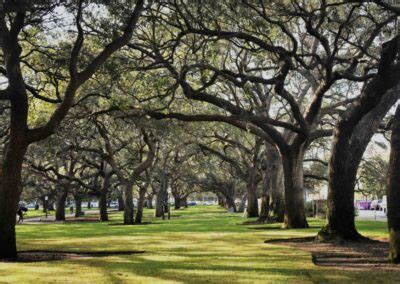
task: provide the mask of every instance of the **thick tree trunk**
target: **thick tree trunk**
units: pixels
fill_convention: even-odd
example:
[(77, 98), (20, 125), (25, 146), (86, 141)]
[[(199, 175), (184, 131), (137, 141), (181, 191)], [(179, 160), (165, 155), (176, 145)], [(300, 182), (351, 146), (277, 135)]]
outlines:
[(137, 210), (135, 221), (135, 223), (139, 224), (142, 223), (143, 213), (145, 198), (146, 193), (147, 189), (146, 187), (141, 187), (139, 191), (139, 196)]
[(269, 213), (271, 220), (278, 222), (284, 222), (284, 214), (285, 210), (284, 203), (284, 185), (283, 172), (282, 161), (278, 151), (275, 147), (271, 146), (270, 147), (267, 154), (268, 156), (268, 161), (267, 178), (269, 179), (267, 188), (269, 199)]
[(395, 117), (392, 121), (392, 128), (391, 149), (389, 167), (387, 182), (387, 206), (388, 225), (390, 246), (389, 255), (390, 262), (400, 263), (400, 107), (398, 105)]
[(268, 220), (270, 209), (269, 207), (270, 203), (270, 196), (264, 193), (261, 196), (261, 202), (260, 215), (258, 219), (259, 222), (264, 222)]
[(244, 212), (245, 207), (246, 205), (247, 197), (247, 193), (246, 193), (242, 195), (241, 201), (238, 208), (237, 212)]
[(67, 186), (62, 185), (60, 189), (57, 191), (56, 198), (56, 212), (55, 217), (56, 221), (64, 221), (65, 219), (65, 202), (68, 195), (68, 191)]
[(17, 141), (10, 140), (10, 143), (7, 148), (2, 168), (0, 184), (0, 259), (15, 259), (17, 256), (15, 228), (16, 220), (16, 216), (19, 199), (22, 189), (21, 174), (23, 157), (27, 149), (20, 146), (21, 143), (14, 143)]
[(161, 184), (156, 196), (156, 204), (155, 217), (162, 217), (165, 212), (163, 212), (163, 209), (165, 205), (167, 205), (168, 199), (167, 201), (168, 195), (167, 189), (168, 187), (168, 180), (166, 175), (162, 173), (161, 178)]
[(99, 202), (100, 220), (100, 221), (104, 222), (109, 221), (109, 219), (107, 209), (107, 190), (103, 190), (105, 189), (103, 188), (100, 194)]
[(124, 194), (120, 193), (117, 198), (118, 204), (118, 211), (124, 211), (124, 200), (123, 195)]
[(249, 174), (246, 186), (247, 196), (247, 216), (248, 218), (253, 217), (259, 217), (258, 199), (257, 194), (257, 182), (255, 181), (257, 172), (256, 168), (253, 167), (249, 169)]
[(255, 184), (251, 182), (247, 184), (247, 216), (248, 218), (253, 217), (257, 217), (259, 216), (258, 201), (256, 189), (258, 188), (254, 185)]
[(219, 194), (217, 194), (217, 198), (218, 204), (219, 206), (224, 207), (223, 200), (223, 196), (222, 196)]
[(307, 228), (308, 226), (305, 213), (303, 180), (303, 151), (302, 147), (298, 147), (302, 149), (291, 149), (284, 153), (282, 157), (284, 178), (285, 192), (284, 194), (285, 198), (285, 214), (283, 228)]
[(325, 240), (328, 239), (357, 240), (363, 238), (357, 231), (355, 226), (354, 199), (354, 189), (357, 171), (359, 165), (366, 148), (372, 136), (376, 131), (382, 119), (390, 108), (398, 99), (399, 85), (398, 81), (400, 70), (400, 64), (395, 62), (398, 55), (398, 36), (383, 45), (378, 71), (376, 75), (363, 87), (361, 94), (351, 108), (346, 111), (339, 121), (335, 129), (329, 165), (328, 210), (328, 224), (318, 233), (318, 237)]
[(105, 173), (104, 175), (102, 187), (100, 191), (99, 207), (100, 213), (100, 221), (104, 222), (109, 221), (109, 219), (107, 209), (107, 196), (110, 185), (111, 180), (111, 176), (109, 173)]
[(79, 194), (75, 194), (74, 197), (76, 209), (75, 207), (75, 217), (77, 217), (81, 216), (82, 212), (82, 196)]
[(129, 183), (128, 183), (124, 185), (124, 224), (134, 224), (134, 213), (133, 194), (133, 184)]
[(188, 197), (186, 196), (184, 197), (182, 203), (183, 201), (183, 205), (181, 205), (185, 208), (188, 208), (188, 200), (187, 202)]
[(175, 210), (177, 210), (181, 208), (183, 203), (183, 201), (180, 196), (176, 195), (174, 197), (174, 206)]

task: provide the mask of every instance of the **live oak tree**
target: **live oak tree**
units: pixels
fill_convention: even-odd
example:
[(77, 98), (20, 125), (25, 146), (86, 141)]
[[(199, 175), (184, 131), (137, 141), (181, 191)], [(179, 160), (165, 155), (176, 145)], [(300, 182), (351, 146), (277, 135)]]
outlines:
[[(86, 6), (82, 1), (72, 5), (62, 4), (57, 5), (29, 2), (24, 1), (22, 5), (13, 5), (14, 1), (5, 1), (0, 12), (0, 38), (3, 61), (2, 65), (3, 75), (7, 78), (8, 86), (0, 91), (1, 99), (8, 101), (10, 106), (9, 141), (3, 152), (0, 192), (0, 259), (13, 259), (17, 257), (15, 230), (15, 218), (18, 202), (22, 191), (21, 180), (21, 172), (24, 156), (29, 145), (37, 141), (44, 139), (53, 133), (66, 115), (73, 104), (75, 96), (81, 86), (93, 76), (97, 70), (110, 56), (129, 42), (139, 18), (143, 8), (143, 1), (138, 0), (135, 6), (129, 5), (132, 10), (120, 9), (120, 17), (116, 20), (118, 28), (122, 25), (121, 33), (116, 35), (98, 52), (86, 54), (83, 59), (81, 52), (87, 32), (82, 20), (85, 16)], [(39, 28), (39, 34), (45, 35), (50, 33), (51, 25), (47, 24), (47, 19), (57, 18), (56, 10), (57, 6), (61, 6), (67, 14), (69, 8), (71, 17), (74, 18), (76, 35), (75, 39), (68, 42), (70, 48), (68, 60), (63, 62), (65, 73), (65, 83), (60, 93), (49, 90), (57, 103), (49, 118), (40, 126), (31, 128), (28, 122), (28, 113), (34, 111), (30, 108), (29, 97), (47, 98), (45, 93), (28, 84), (24, 67), (30, 60), (25, 56), (34, 50), (25, 50), (24, 40), (28, 41), (39, 35), (30, 36), (28, 30), (34, 25)], [(114, 29), (105, 27), (107, 31)], [(50, 57), (50, 61), (58, 60)]]
[[(290, 228), (307, 226), (304, 209), (303, 162), (304, 153), (314, 140), (332, 134), (332, 123), (327, 123), (327, 117), (336, 118), (341, 109), (352, 102), (353, 98), (345, 94), (358, 86), (355, 82), (362, 82), (371, 78), (368, 62), (373, 61), (374, 42), (397, 17), (370, 3), (340, 3), (333, 5), (325, 1), (306, 4), (299, 1), (244, 2), (238, 5), (229, 2), (200, 5), (180, 1), (175, 3), (163, 2), (153, 10), (154, 28), (141, 36), (141, 42), (128, 45), (131, 49), (146, 56), (142, 69), (160, 70), (158, 74), (169, 72), (174, 81), (174, 97), (178, 96), (207, 105), (214, 105), (214, 112), (186, 113), (173, 112), (148, 114), (158, 118), (174, 118), (189, 121), (221, 121), (251, 132), (278, 148), (283, 165), (286, 209), (284, 226)], [(355, 35), (360, 33), (366, 35), (361, 39)], [(382, 12), (370, 14), (369, 9)], [(358, 17), (365, 12), (367, 17)]]
[[(133, 187), (144, 171), (152, 166), (154, 160), (156, 155), (156, 139), (151, 133), (142, 126), (139, 131), (135, 131), (135, 129), (130, 129), (130, 132), (136, 134), (132, 138), (132, 135), (125, 135), (117, 128), (112, 129), (112, 137), (110, 133), (111, 129), (110, 125), (106, 126), (99, 122), (96, 122), (98, 131), (103, 140), (105, 152), (105, 155), (107, 162), (112, 168), (119, 180), (123, 188), (124, 196), (124, 224), (134, 224), (133, 191)], [(117, 154), (116, 149), (121, 148), (119, 147), (125, 148)], [(118, 154), (122, 154), (126, 159), (122, 158), (118, 159)], [(138, 161), (136, 165), (132, 167), (130, 165), (134, 164), (135, 159)], [(137, 149), (133, 147), (134, 143), (138, 145)], [(126, 131), (126, 128), (122, 128), (122, 131)], [(140, 143), (142, 139), (145, 143)], [(144, 148), (147, 147), (147, 152)]]
[(364, 152), (372, 136), (377, 130), (383, 118), (399, 97), (399, 91), (400, 65), (397, 59), (399, 55), (399, 36), (398, 36), (383, 44), (376, 68), (377, 72), (371, 75), (371, 79), (366, 82), (359, 95), (353, 104), (341, 117), (335, 129), (331, 157), (329, 163), (328, 211), (328, 223), (324, 229), (320, 231), (319, 236), (324, 239), (335, 239), (356, 240), (363, 237), (357, 232), (355, 225), (354, 202), (354, 191), (358, 167), (361, 161)]

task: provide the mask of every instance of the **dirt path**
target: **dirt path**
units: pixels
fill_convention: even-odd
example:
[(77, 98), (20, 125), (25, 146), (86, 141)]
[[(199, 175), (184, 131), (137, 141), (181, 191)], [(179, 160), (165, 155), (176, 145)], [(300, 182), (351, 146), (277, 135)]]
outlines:
[(338, 244), (317, 242), (313, 236), (308, 238), (300, 238), (271, 240), (265, 242), (289, 246), (301, 249), (310, 252), (312, 255), (312, 262), (316, 265), (348, 270), (361, 270), (359, 271), (375, 269), (391, 271), (400, 271), (400, 265), (392, 264), (388, 262), (388, 255), (389, 243), (386, 241), (381, 241), (373, 240), (358, 242), (346, 242)]

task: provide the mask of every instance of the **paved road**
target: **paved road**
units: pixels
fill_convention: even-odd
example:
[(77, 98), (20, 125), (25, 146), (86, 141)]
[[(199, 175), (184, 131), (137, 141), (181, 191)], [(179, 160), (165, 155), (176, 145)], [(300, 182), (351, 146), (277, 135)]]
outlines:
[(385, 213), (383, 213), (383, 211), (365, 210), (359, 210), (358, 213), (358, 217), (357, 215), (356, 220), (362, 220), (377, 221), (387, 222), (387, 217)]

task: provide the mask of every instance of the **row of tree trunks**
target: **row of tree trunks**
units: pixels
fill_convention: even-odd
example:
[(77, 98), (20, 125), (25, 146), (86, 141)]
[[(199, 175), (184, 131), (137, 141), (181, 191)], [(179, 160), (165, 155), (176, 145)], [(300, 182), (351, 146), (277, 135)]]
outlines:
[(249, 167), (249, 173), (247, 182), (246, 186), (247, 198), (247, 216), (248, 218), (255, 217), (259, 217), (258, 199), (257, 192), (257, 182), (256, 180), (257, 170), (255, 167), (251, 167), (250, 169)]

